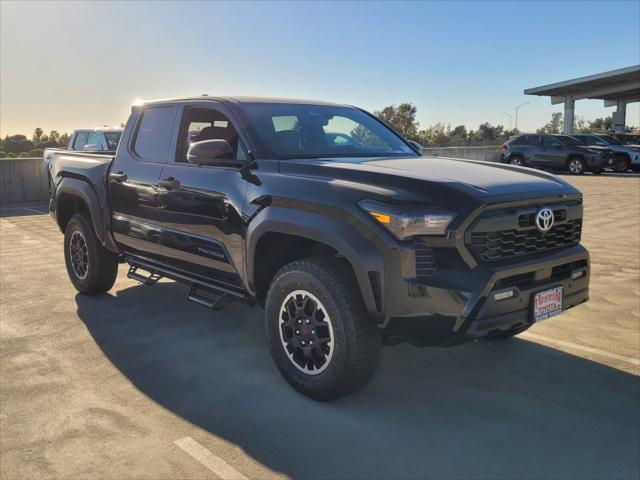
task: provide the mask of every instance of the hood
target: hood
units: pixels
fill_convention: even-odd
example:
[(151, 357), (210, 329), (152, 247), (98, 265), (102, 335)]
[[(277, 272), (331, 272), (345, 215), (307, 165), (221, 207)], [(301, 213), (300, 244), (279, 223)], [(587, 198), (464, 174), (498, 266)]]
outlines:
[(578, 193), (570, 184), (556, 176), (542, 171), (498, 163), (437, 157), (412, 157), (394, 158), (362, 158), (294, 160), (280, 161), (281, 173), (298, 174), (308, 176), (321, 176), (333, 179), (354, 181), (387, 187), (403, 187), (410, 186), (424, 192), (429, 192), (430, 188), (424, 188), (429, 184), (431, 189), (448, 191), (456, 190), (473, 197), (528, 194), (534, 193), (543, 196)]

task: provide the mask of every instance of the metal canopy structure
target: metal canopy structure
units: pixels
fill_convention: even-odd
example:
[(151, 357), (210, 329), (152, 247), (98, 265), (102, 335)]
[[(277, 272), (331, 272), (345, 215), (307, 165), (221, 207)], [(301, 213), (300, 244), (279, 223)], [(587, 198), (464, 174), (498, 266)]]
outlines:
[(525, 95), (550, 96), (552, 105), (564, 103), (564, 133), (572, 133), (574, 125), (574, 115), (575, 101), (582, 99), (599, 99), (604, 100), (604, 107), (616, 106), (617, 110), (613, 115), (613, 125), (616, 132), (623, 132), (625, 127), (626, 104), (640, 101), (640, 65), (628, 67), (570, 80), (524, 90)]

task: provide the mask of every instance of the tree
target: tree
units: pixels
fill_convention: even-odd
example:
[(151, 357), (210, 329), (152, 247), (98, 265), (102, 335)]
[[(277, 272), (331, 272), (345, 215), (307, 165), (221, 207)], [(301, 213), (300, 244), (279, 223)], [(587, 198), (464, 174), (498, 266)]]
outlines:
[(403, 103), (398, 106), (393, 105), (385, 107), (383, 110), (374, 112), (379, 118), (393, 126), (403, 137), (412, 140), (419, 141), (418, 132), (419, 124), (416, 119), (417, 107), (410, 103)]
[(32, 141), (28, 140), (26, 136), (18, 134), (19, 135), (6, 136), (2, 143), (2, 149), (7, 152), (17, 154), (23, 152), (27, 152), (33, 149), (34, 145)]
[(36, 146), (40, 144), (42, 138), (43, 132), (43, 130), (41, 128), (37, 127), (34, 131), (32, 139), (34, 144)]
[(51, 130), (49, 134), (49, 140), (53, 140), (57, 145), (60, 138), (60, 135), (58, 131), (54, 130)]
[(550, 121), (545, 125), (541, 128), (536, 131), (539, 133), (558, 134), (562, 132), (563, 116), (562, 112), (554, 112)]
[(485, 122), (479, 126), (478, 130), (473, 134), (473, 139), (476, 143), (485, 144), (490, 144), (500, 142), (505, 139), (505, 131), (503, 126), (499, 125), (493, 126), (489, 122)]
[(469, 135), (465, 126), (463, 125), (458, 125), (451, 131), (449, 136), (450, 138), (450, 144), (456, 146), (460, 146), (468, 144), (469, 140)]
[(597, 118), (592, 121), (588, 121), (588, 131), (604, 132), (612, 130), (612, 116), (601, 118)]

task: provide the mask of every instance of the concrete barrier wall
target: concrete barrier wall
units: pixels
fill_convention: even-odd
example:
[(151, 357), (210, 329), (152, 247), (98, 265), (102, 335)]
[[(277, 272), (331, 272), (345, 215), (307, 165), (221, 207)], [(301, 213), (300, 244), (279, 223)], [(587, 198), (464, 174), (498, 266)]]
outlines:
[(43, 159), (41, 158), (30, 158), (0, 159), (0, 204), (18, 202), (39, 201), (48, 199), (48, 182), (45, 173)]
[(497, 146), (482, 146), (478, 147), (446, 147), (434, 148), (430, 147), (424, 148), (423, 155), (426, 156), (430, 156), (434, 155), (446, 157), (468, 159), (488, 161), (495, 162), (499, 161), (499, 150)]

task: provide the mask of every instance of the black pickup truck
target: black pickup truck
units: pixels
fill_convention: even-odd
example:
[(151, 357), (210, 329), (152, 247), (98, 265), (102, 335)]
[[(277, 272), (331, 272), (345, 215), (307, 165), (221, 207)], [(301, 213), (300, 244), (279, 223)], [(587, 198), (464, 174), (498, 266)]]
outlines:
[(92, 152), (56, 152), (49, 166), (53, 186), (49, 209), (64, 235), (64, 254), (69, 277), (79, 293), (100, 294), (112, 288), (120, 262), (129, 264), (128, 276), (150, 286), (163, 277), (188, 284), (188, 299), (218, 310), (232, 300), (264, 307), (269, 348), (279, 371), (295, 389), (317, 400), (329, 400), (359, 389), (374, 374), (383, 345), (406, 341), (419, 345), (452, 345), (474, 338), (505, 339), (588, 299), (589, 255), (580, 242), (583, 212), (582, 195), (564, 180), (544, 172), (504, 164), (419, 156), (417, 148), (375, 117), (355, 107), (317, 102), (252, 98), (202, 98), (155, 101), (134, 107), (115, 155)]

